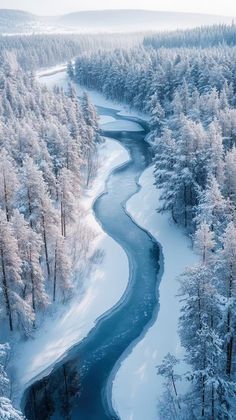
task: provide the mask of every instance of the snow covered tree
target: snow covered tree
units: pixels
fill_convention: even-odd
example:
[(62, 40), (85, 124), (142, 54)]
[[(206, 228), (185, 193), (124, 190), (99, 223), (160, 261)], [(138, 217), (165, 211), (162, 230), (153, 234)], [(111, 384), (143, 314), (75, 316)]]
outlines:
[(19, 252), (22, 263), (22, 280), (24, 284), (23, 295), (24, 299), (28, 299), (29, 294), (31, 295), (32, 307), (35, 312), (38, 307), (45, 307), (48, 303), (48, 298), (45, 289), (45, 281), (40, 263), (42, 240), (39, 234), (33, 231), (32, 229), (18, 210), (15, 210), (12, 217), (11, 222), (13, 226), (14, 234), (15, 238), (17, 239)]
[(165, 118), (165, 112), (160, 103), (158, 98), (158, 94), (154, 93), (151, 97), (147, 105), (147, 110), (150, 114), (150, 118), (149, 122), (151, 130), (158, 130), (160, 131), (162, 129)]
[(88, 94), (85, 91), (82, 98), (81, 106), (82, 108), (83, 117), (86, 124), (93, 129), (95, 133), (98, 132), (99, 128), (98, 119), (96, 111), (94, 107), (89, 98)]
[(31, 158), (27, 158), (24, 163), (21, 180), (22, 186), (20, 193), (21, 203), (21, 208), (20, 208), (29, 222), (32, 229), (41, 234), (42, 236), (44, 246), (47, 271), (48, 276), (50, 276), (50, 265), (49, 244), (56, 235), (58, 223), (58, 216), (48, 193), (46, 185), (43, 179), (43, 175)]
[(172, 412), (173, 418), (179, 418), (181, 411), (181, 407), (178, 394), (176, 381), (180, 380), (180, 376), (175, 373), (175, 367), (179, 361), (172, 355), (169, 352), (164, 358), (161, 365), (157, 366), (157, 374), (162, 376), (164, 380), (164, 387), (165, 389), (164, 398), (168, 406), (168, 410)]
[(218, 183), (215, 178), (211, 176), (208, 182), (207, 188), (203, 191), (200, 197), (199, 204), (197, 210), (196, 222), (200, 223), (203, 221), (207, 223), (212, 231), (219, 237), (222, 233), (227, 224), (231, 219), (231, 210), (229, 204), (225, 199), (222, 194)]
[(14, 207), (16, 205), (15, 201), (17, 189), (19, 184), (17, 175), (16, 170), (11, 158), (3, 148), (0, 153), (0, 204), (1, 208), (5, 211), (7, 220), (9, 221)]
[(234, 146), (236, 145), (236, 109), (227, 108), (223, 110), (222, 110), (219, 115), (219, 121), (220, 125), (221, 125), (225, 148), (229, 150), (230, 149)]
[(72, 81), (74, 78), (74, 68), (72, 62), (73, 61), (70, 61), (67, 66), (67, 72), (68, 76)]
[(0, 418), (3, 420), (24, 420), (24, 416), (17, 410), (14, 408), (10, 399), (4, 397), (0, 397)]
[(0, 416), (1, 420), (23, 420), (24, 416), (20, 412), (14, 408), (10, 399), (10, 382), (8, 377), (6, 373), (6, 364), (9, 354), (10, 348), (8, 344), (0, 344)]
[(53, 294), (53, 301), (55, 301), (58, 293), (63, 297), (64, 302), (71, 294), (73, 289), (72, 282), (72, 261), (68, 251), (68, 247), (65, 238), (61, 237), (58, 237), (56, 243), (55, 249), (54, 266), (54, 271)]
[(67, 169), (62, 169), (59, 176), (58, 181), (58, 193), (60, 204), (61, 233), (63, 237), (66, 237), (67, 231), (67, 227), (74, 221), (75, 214), (74, 216), (75, 210), (75, 192), (76, 188), (72, 172)]
[(236, 147), (233, 147), (232, 150), (228, 151), (225, 156), (225, 165), (224, 170), (225, 168), (224, 179), (224, 190), (226, 197), (228, 197), (235, 207), (236, 205)]
[(222, 186), (224, 181), (224, 163), (223, 158), (224, 152), (223, 145), (223, 141), (219, 124), (214, 121), (210, 125), (207, 133), (209, 145), (210, 146), (209, 151), (209, 157), (208, 172), (215, 177), (218, 183)]
[(222, 236), (222, 248), (219, 252), (219, 256), (217, 264), (217, 270), (218, 276), (222, 278), (222, 290), (221, 292), (225, 299), (224, 312), (224, 317), (223, 317), (225, 325), (224, 332), (224, 338), (226, 345), (226, 366), (225, 371), (228, 378), (233, 380), (233, 364), (235, 360), (235, 347), (234, 342), (235, 338), (236, 318), (236, 227), (232, 221), (227, 226)]
[(10, 332), (14, 330), (14, 325), (19, 327), (28, 335), (34, 320), (34, 315), (28, 302), (23, 299), (22, 294), (23, 284), (21, 276), (21, 270), (22, 262), (19, 253), (17, 241), (14, 236), (14, 233), (11, 224), (7, 220), (2, 210), (0, 210), (0, 268), (1, 290), (1, 300), (5, 310), (4, 311), (8, 319)]
[(200, 256), (203, 264), (206, 264), (211, 257), (216, 243), (214, 239), (214, 232), (210, 230), (209, 226), (206, 222), (202, 222), (199, 226), (195, 234), (194, 239), (194, 245), (197, 252)]

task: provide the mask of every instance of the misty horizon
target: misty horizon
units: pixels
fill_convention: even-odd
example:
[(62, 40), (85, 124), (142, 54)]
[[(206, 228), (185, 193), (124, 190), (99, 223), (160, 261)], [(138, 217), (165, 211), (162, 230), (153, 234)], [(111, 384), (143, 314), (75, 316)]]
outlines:
[(48, 14), (44, 13), (36, 13), (26, 9), (22, 9), (18, 7), (14, 8), (14, 7), (8, 8), (10, 7), (0, 7), (0, 12), (1, 10), (10, 11), (23, 12), (40, 17), (55, 17), (74, 14), (78, 13), (101, 12), (139, 12), (156, 12), (162, 14), (180, 14), (204, 16), (213, 16), (221, 18), (225, 17), (228, 18), (232, 17), (232, 18), (236, 17), (236, 11), (234, 16), (227, 14), (210, 13), (204, 12), (199, 12), (180, 10), (162, 10), (158, 9), (140, 8), (109, 8), (95, 9), (97, 8), (91, 9), (77, 9), (68, 11), (64, 13), (57, 13), (53, 14), (49, 13)]
[(94, 0), (83, 0), (79, 3), (75, 0), (62, 1), (59, 3), (55, 0), (48, 2), (45, 0), (41, 0), (40, 4), (29, 0), (0, 0), (0, 9), (16, 10), (23, 11), (41, 16), (55, 16), (77, 12), (109, 10), (137, 10), (154, 11), (180, 13), (185, 13), (211, 15), (230, 17), (231, 16), (236, 16), (236, 6), (231, 0), (227, 0), (223, 3), (218, 1), (214, 2), (214, 5), (207, 4), (204, 0), (195, 1), (190, 3), (186, 0), (180, 0), (177, 5), (176, 2), (172, 0), (160, 0), (157, 5), (153, 0), (139, 1), (139, 4), (134, 0), (113, 0), (112, 3), (107, 0), (101, 0), (99, 3)]

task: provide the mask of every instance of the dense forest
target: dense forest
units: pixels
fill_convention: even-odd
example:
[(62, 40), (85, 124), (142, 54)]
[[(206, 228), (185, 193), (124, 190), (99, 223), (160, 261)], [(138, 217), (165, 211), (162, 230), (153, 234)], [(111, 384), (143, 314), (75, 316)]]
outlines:
[[(162, 190), (160, 211), (169, 211), (174, 222), (183, 227), (193, 240), (194, 248), (199, 255), (199, 263), (187, 269), (180, 279), (180, 298), (182, 302), (182, 310), (179, 322), (179, 330), (189, 370), (182, 378), (175, 374), (175, 367), (179, 362), (169, 353), (158, 368), (158, 373), (164, 377), (165, 389), (159, 408), (161, 418), (176, 419), (192, 418), (227, 419), (235, 417), (235, 339), (236, 317), (236, 178), (236, 51), (235, 47), (236, 27), (227, 27), (223, 26), (157, 35), (145, 39), (143, 45), (130, 50), (119, 49), (81, 54), (70, 73), (74, 81), (99, 91), (112, 100), (127, 103), (130, 107), (146, 113), (150, 118), (150, 131), (147, 137), (153, 148), (156, 185)], [(180, 379), (189, 381), (189, 386), (185, 396), (178, 391), (178, 383)]]
[(223, 45), (236, 46), (236, 40), (235, 25), (233, 21), (231, 26), (223, 24), (222, 25), (218, 25), (199, 27), (193, 29), (185, 30), (178, 30), (170, 32), (155, 34), (152, 36), (146, 36), (144, 40), (144, 45), (153, 47), (157, 49), (162, 47), (169, 48), (191, 47), (198, 48), (203, 48)]
[[(74, 290), (83, 279), (83, 273), (91, 258), (90, 242), (94, 234), (84, 221), (83, 210), (79, 202), (81, 190), (89, 184), (97, 168), (96, 143), (100, 141), (97, 114), (86, 93), (78, 103), (76, 91), (72, 88), (66, 93), (59, 89), (50, 91), (38, 84), (30, 74), (23, 71), (13, 54), (7, 52), (0, 66), (0, 118), (1, 122), (0, 133), (0, 296), (1, 307), (0, 316), (1, 339), (10, 339), (14, 336), (30, 337), (40, 324), (42, 317), (54, 303), (66, 303), (73, 295)], [(0, 418), (19, 418), (10, 416), (11, 405), (8, 399), (10, 395), (10, 385), (4, 370), (7, 361), (8, 345), (3, 345), (0, 349), (0, 382), (4, 383), (0, 392)]]
[(100, 48), (104, 50), (110, 50), (119, 47), (131, 48), (138, 43), (142, 43), (144, 35), (140, 33), (129, 34), (128, 39), (126, 34), (121, 33), (119, 34), (111, 34), (109, 37), (105, 34), (100, 34), (94, 35), (90, 34), (86, 35), (80, 34), (62, 34), (48, 35), (44, 34), (26, 35), (18, 35), (6, 36), (0, 35), (0, 58), (5, 56), (6, 52), (14, 53), (18, 62), (22, 69), (28, 72), (30, 70), (37, 70), (40, 68), (65, 63), (73, 58), (82, 52), (95, 51)]

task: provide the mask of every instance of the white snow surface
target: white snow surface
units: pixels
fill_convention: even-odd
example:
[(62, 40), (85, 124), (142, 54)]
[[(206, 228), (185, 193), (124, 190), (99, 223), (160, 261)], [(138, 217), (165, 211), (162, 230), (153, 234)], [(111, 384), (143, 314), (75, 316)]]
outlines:
[(55, 75), (57, 73), (64, 72), (66, 75), (67, 63), (65, 62), (52, 67), (50, 69), (48, 68), (41, 68), (41, 69), (37, 71), (37, 77), (40, 78), (47, 74), (48, 75)]
[(135, 132), (135, 131), (139, 132), (144, 130), (143, 129), (141, 125), (135, 122), (131, 121), (127, 121), (120, 119), (115, 119), (114, 117), (105, 115), (101, 115), (99, 119), (99, 123), (102, 129), (108, 131), (112, 132), (113, 131), (124, 131), (128, 132), (131, 131)]
[[(159, 290), (160, 296), (160, 309), (156, 321), (143, 338), (134, 348), (130, 354), (122, 363), (114, 379), (112, 391), (113, 405), (122, 420), (157, 420), (158, 416), (157, 406), (158, 400), (162, 393), (162, 379), (156, 375), (156, 366), (161, 363), (164, 356), (169, 352), (180, 358), (183, 354), (178, 335), (178, 321), (180, 310), (179, 298), (176, 296), (178, 292), (178, 285), (177, 276), (183, 272), (186, 266), (194, 264), (198, 259), (191, 248), (191, 243), (181, 230), (171, 222), (168, 214), (157, 213), (156, 209), (159, 204), (160, 191), (154, 185), (153, 167), (149, 166), (141, 176), (140, 181), (141, 188), (138, 193), (131, 197), (126, 206), (127, 210), (138, 224), (147, 230), (155, 237), (162, 247), (164, 258), (164, 273), (162, 277)], [(185, 370), (185, 366), (181, 363), (180, 372)]]
[(113, 117), (108, 115), (101, 115), (99, 118), (99, 122), (100, 126), (102, 126), (108, 123), (114, 122), (117, 120)]
[(102, 129), (108, 131), (128, 131), (136, 132), (144, 131), (140, 124), (136, 123), (137, 122), (121, 120), (118, 119), (113, 122), (109, 122), (101, 125)]
[(129, 275), (128, 259), (123, 249), (110, 237), (104, 232), (94, 216), (92, 209), (93, 201), (105, 190), (105, 183), (111, 171), (118, 166), (130, 159), (128, 153), (116, 140), (106, 139), (99, 149), (99, 157), (102, 165), (92, 186), (86, 193), (82, 200), (83, 207), (87, 210), (87, 222), (97, 234), (93, 249), (101, 249), (104, 253), (104, 258), (102, 262), (87, 280), (84, 294), (75, 296), (66, 311), (58, 311), (53, 318), (47, 318), (43, 324), (36, 332), (34, 337), (24, 342), (20, 342), (17, 347), (17, 354), (15, 355), (16, 387), (14, 391), (16, 403), (19, 403), (22, 393), (31, 383), (48, 373), (53, 367), (67, 352), (74, 345), (82, 340), (94, 326), (97, 319), (105, 312), (114, 306), (123, 294), (127, 286)]

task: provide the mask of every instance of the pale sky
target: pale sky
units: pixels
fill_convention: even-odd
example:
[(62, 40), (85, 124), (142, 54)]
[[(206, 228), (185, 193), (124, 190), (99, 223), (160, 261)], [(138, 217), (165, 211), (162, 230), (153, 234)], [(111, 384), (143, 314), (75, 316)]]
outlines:
[(177, 11), (194, 12), (216, 14), (235, 17), (236, 15), (236, 0), (109, 0), (30, 0), (0, 0), (0, 8), (9, 8), (25, 10), (36, 14), (55, 15), (82, 10), (109, 9), (145, 9), (154, 10)]

